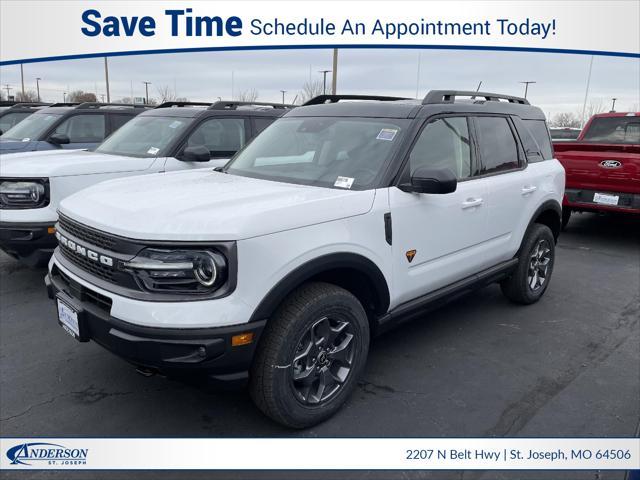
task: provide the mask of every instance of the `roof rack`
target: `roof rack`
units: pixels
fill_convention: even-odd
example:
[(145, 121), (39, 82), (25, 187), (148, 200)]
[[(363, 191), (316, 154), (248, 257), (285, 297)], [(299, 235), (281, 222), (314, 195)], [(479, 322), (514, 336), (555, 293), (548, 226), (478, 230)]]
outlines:
[(470, 91), (442, 90), (432, 90), (427, 93), (422, 102), (422, 105), (431, 104), (454, 103), (457, 96), (467, 96), (472, 98), (481, 97), (486, 101), (496, 101), (505, 100), (511, 103), (529, 105), (528, 99), (514, 96), (484, 92)]
[(267, 102), (245, 101), (219, 101), (212, 104), (207, 108), (210, 110), (236, 110), (238, 107), (243, 106), (270, 107), (277, 109), (287, 109), (294, 108), (295, 105), (279, 103)]
[[(40, 107), (51, 106), (51, 104), (50, 103), (38, 102), (13, 102), (13, 104), (9, 107), (12, 108), (33, 107)], [(6, 102), (4, 102), (0, 103), (1, 104)]]
[(366, 95), (333, 95), (323, 94), (312, 98), (303, 104), (303, 106), (314, 105), (329, 103), (336, 103), (342, 100), (367, 100), (386, 101), (409, 100), (411, 98), (403, 97), (386, 96)]
[(80, 104), (80, 102), (58, 102), (50, 105), (48, 106), (53, 107), (58, 107), (71, 106), (75, 106)]
[(148, 108), (151, 106), (144, 104), (122, 103), (112, 103), (90, 102), (83, 102), (78, 104), (74, 104), (76, 109), (82, 109), (86, 108), (88, 109), (92, 108), (117, 107), (142, 108)]
[(168, 101), (160, 104), (155, 107), (156, 108), (182, 107), (189, 106), (204, 106), (208, 107), (212, 104), (209, 102), (202, 102), (180, 101)]

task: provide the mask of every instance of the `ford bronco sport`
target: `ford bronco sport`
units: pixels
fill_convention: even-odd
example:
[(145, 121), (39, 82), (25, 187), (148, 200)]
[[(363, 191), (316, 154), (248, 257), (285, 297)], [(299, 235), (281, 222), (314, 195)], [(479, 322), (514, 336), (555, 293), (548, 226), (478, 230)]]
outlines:
[(221, 382), (249, 382), (250, 394), (261, 411), (282, 424), (300, 429), (328, 418), (347, 400), (366, 364), (370, 337), (435, 305), (492, 282), (499, 282), (506, 297), (526, 305), (539, 300), (549, 285), (554, 265), (556, 240), (560, 231), (564, 170), (554, 158), (543, 112), (521, 98), (478, 92), (432, 91), (422, 101), (384, 97), (322, 96), (286, 113), (246, 146), (223, 168), (107, 181), (62, 200), (57, 233), (60, 244), (53, 255), (46, 280), (49, 296), (57, 302), (59, 324), (80, 342), (92, 340), (144, 370), (172, 375), (196, 371)]
[(7, 131), (35, 112), (44, 108), (47, 108), (50, 104), (35, 102), (0, 102), (0, 135)]
[(109, 179), (152, 173), (223, 165), (247, 141), (285, 112), (289, 105), (221, 101), (213, 104), (193, 102), (167, 102), (152, 110), (148, 110), (119, 129), (94, 151), (59, 151), (16, 154), (3, 158), (0, 173), (0, 249), (30, 266), (46, 264), (57, 243), (54, 235), (58, 204), (63, 198), (88, 186)]

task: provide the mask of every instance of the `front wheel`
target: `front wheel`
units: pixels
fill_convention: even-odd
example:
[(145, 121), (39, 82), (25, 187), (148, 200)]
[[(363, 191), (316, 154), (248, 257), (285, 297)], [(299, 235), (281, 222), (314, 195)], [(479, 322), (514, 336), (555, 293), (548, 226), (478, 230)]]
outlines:
[(296, 290), (287, 298), (268, 322), (260, 342), (250, 373), (250, 393), (255, 403), (265, 414), (281, 424), (293, 428), (302, 428), (314, 425), (332, 416), (349, 397), (366, 362), (369, 343), (369, 327), (366, 313), (357, 298), (347, 291), (334, 285), (325, 283), (309, 283)]
[(501, 282), (502, 291), (507, 298), (514, 302), (524, 304), (531, 304), (538, 301), (547, 289), (553, 271), (555, 255), (555, 240), (549, 227), (541, 224), (533, 224), (527, 233), (520, 251), (518, 264), (511, 276)]

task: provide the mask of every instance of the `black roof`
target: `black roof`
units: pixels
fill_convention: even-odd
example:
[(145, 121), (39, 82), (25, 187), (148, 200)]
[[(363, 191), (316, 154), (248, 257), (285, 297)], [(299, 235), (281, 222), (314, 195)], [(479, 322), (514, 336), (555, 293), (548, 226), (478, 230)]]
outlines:
[(86, 102), (66, 102), (64, 103), (55, 103), (44, 109), (43, 109), (38, 113), (51, 113), (62, 114), (67, 112), (80, 110), (85, 111), (102, 111), (122, 113), (131, 113), (135, 115), (150, 108), (148, 105), (140, 104), (116, 103)]
[(1, 114), (4, 115), (8, 113), (19, 112), (34, 112), (38, 110), (42, 109), (51, 105), (52, 104), (37, 102), (8, 102), (4, 101), (0, 103), (0, 107), (5, 107), (5, 110), (2, 110)]
[[(449, 90), (435, 90), (429, 92), (422, 100), (416, 99), (401, 99), (397, 100), (392, 97), (384, 97), (351, 95), (321, 96), (321, 101), (310, 100), (303, 106), (287, 112), (286, 117), (309, 116), (341, 116), (380, 118), (425, 118), (432, 115), (445, 112), (458, 113), (494, 113), (514, 115), (527, 119), (545, 119), (544, 114), (540, 108), (530, 105), (525, 98), (484, 92), (457, 91)], [(458, 97), (470, 97), (467, 101)], [(340, 101), (342, 100), (360, 100), (358, 101)]]

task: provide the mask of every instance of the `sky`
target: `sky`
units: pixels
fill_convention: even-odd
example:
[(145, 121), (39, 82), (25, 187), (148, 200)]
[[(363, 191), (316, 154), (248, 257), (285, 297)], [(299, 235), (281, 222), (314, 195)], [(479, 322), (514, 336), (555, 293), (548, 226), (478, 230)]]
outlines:
[[(338, 93), (371, 94), (422, 97), (431, 89), (475, 90), (481, 80), (483, 91), (516, 95), (524, 95), (523, 81), (536, 81), (529, 86), (528, 100), (543, 109), (549, 118), (561, 112), (581, 113), (584, 99), (591, 56), (572, 54), (451, 50), (378, 49), (340, 49), (338, 66)], [(145, 97), (144, 81), (150, 82), (149, 96), (158, 98), (158, 88), (166, 88), (193, 101), (211, 101), (236, 98), (240, 92), (255, 89), (261, 101), (282, 101), (281, 90), (285, 90), (285, 102), (292, 102), (308, 80), (322, 80), (321, 70), (332, 68), (332, 49), (290, 50), (181, 53), (109, 57), (110, 92), (112, 101), (126, 97)], [(102, 58), (24, 64), (25, 90), (36, 90), (36, 77), (40, 77), (40, 90), (43, 101), (63, 101), (63, 93), (78, 89), (105, 95), (104, 67)], [(587, 103), (608, 111), (615, 96), (617, 111), (640, 110), (640, 59), (634, 58), (595, 56)], [(12, 94), (20, 90), (20, 66), (0, 66), (0, 80), (5, 98), (7, 83)], [(327, 77), (327, 89), (330, 83), (330, 73)]]

